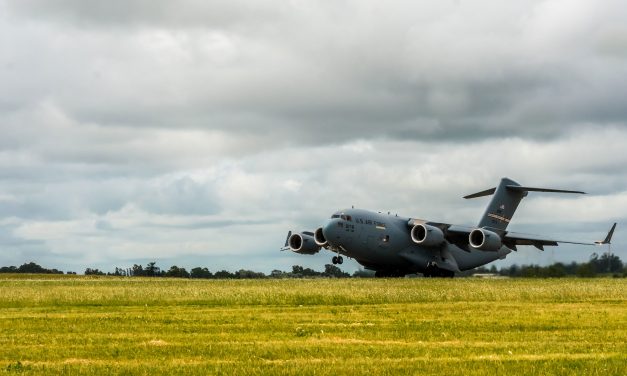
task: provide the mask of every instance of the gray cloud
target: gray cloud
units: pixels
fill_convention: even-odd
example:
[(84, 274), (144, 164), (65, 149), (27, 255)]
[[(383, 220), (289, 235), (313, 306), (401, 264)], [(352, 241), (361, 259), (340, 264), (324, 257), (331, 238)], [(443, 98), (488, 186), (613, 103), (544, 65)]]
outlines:
[[(12, 1), (9, 8), (17, 10), (14, 27), (27, 29), (29, 51), (13, 57), (40, 80), (43, 89), (63, 111), (79, 121), (105, 125), (161, 127), (195, 127), (236, 131), (258, 136), (270, 129), (293, 141), (326, 142), (354, 137), (470, 138), (500, 137), (513, 133), (537, 137), (556, 136), (573, 122), (599, 126), (624, 119), (626, 109), (619, 100), (625, 95), (623, 46), (625, 31), (622, 22), (623, 7), (612, 1), (602, 11), (588, 12), (586, 3), (566, 4), (555, 0), (522, 6), (506, 6), (485, 2), (492, 12), (482, 12), (480, 4), (455, 3), (409, 5), (397, 2), (380, 8), (369, 4), (343, 4), (332, 6), (279, 5), (270, 3), (253, 7), (248, 4), (191, 2), (187, 5), (138, 1), (92, 6), (73, 1)], [(17, 26), (23, 16), (40, 22)]]

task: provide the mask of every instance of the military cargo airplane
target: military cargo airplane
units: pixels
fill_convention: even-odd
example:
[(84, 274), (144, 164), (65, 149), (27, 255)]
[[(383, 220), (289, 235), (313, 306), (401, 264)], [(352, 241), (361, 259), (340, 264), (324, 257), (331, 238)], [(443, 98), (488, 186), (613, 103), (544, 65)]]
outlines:
[(493, 196), (477, 226), (471, 227), (436, 222), (352, 208), (336, 212), (318, 230), (295, 233), (289, 232), (283, 250), (289, 249), (300, 254), (315, 254), (324, 248), (336, 254), (332, 259), (333, 264), (343, 264), (343, 255), (352, 258), (367, 269), (374, 270), (376, 277), (400, 277), (409, 274), (421, 273), (427, 277), (453, 277), (456, 272), (472, 269), (505, 257), (522, 245), (534, 246), (543, 251), (545, 246), (556, 246), (560, 243), (591, 245), (610, 244), (616, 224), (615, 222), (604, 240), (593, 243), (554, 240), (541, 236), (510, 232), (506, 230), (521, 200), (531, 192), (545, 192), (585, 194), (579, 191), (526, 187), (504, 177), (496, 187), (463, 197), (469, 199), (492, 195)]

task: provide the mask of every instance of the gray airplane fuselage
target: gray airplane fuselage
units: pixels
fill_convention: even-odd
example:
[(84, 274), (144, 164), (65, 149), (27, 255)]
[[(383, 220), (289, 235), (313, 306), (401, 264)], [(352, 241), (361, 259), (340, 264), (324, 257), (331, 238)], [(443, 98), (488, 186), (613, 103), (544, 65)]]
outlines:
[(422, 273), (432, 266), (436, 266), (452, 271), (461, 271), (471, 269), (504, 257), (512, 251), (504, 245), (498, 252), (486, 252), (466, 247), (465, 250), (456, 245), (446, 242), (437, 247), (425, 247), (414, 243), (408, 230), (410, 218), (358, 209), (346, 209), (335, 213), (322, 225), (322, 231), (331, 248), (341, 254), (354, 259), (363, 266), (370, 269), (396, 271), (407, 273)]

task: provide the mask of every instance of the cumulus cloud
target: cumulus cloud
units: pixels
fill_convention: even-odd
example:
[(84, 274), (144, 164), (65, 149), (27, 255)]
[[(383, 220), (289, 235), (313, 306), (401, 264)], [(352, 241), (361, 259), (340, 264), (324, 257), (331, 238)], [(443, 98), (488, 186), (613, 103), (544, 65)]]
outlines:
[[(495, 185), (499, 178), (507, 175), (525, 184), (589, 190), (587, 197), (529, 196), (511, 225), (548, 234), (560, 227), (590, 235), (609, 218), (621, 220), (627, 183), (623, 149), (626, 141), (627, 51), (626, 8), (618, 1), (540, 0), (516, 4), (493, 1), (386, 2), (346, 1), (333, 3), (212, 1), (111, 1), (97, 5), (71, 0), (4, 0), (0, 2), (0, 157), (0, 242), (6, 247), (0, 263), (37, 256), (57, 267), (95, 263), (104, 266), (153, 258), (196, 263), (204, 257), (220, 260), (220, 267), (288, 268), (295, 263), (307, 263), (304, 257), (275, 253), (288, 229), (313, 229), (334, 210), (351, 205), (450, 222), (474, 224), (482, 210), (483, 200), (463, 201), (459, 196)], [(245, 265), (247, 254), (256, 265)]]

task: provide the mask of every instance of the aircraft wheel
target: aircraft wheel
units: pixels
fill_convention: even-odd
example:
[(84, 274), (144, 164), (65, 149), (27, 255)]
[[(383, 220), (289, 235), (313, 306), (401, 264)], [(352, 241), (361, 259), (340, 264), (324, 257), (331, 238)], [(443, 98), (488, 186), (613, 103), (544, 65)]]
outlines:
[(337, 258), (337, 264), (343, 264), (343, 257), (339, 256)]
[(338, 258), (337, 256), (333, 256), (332, 258), (332, 262), (334, 265), (338, 263)]

